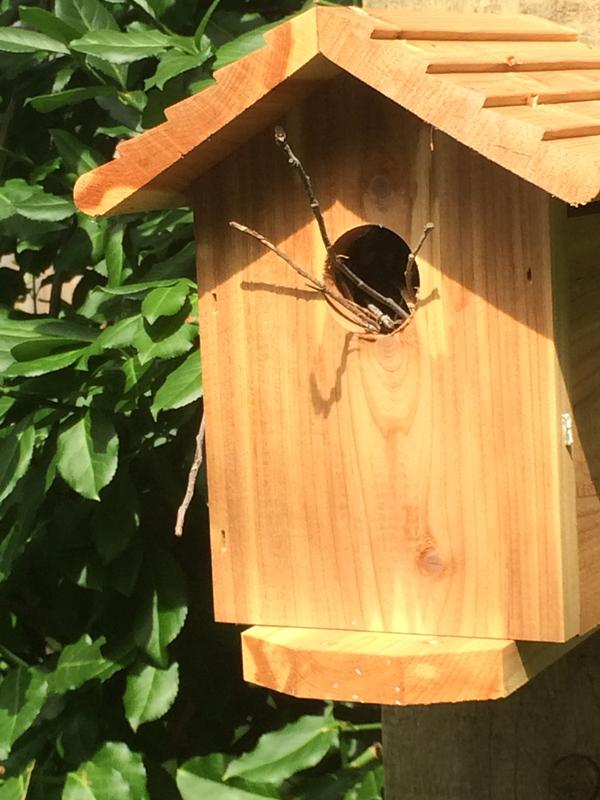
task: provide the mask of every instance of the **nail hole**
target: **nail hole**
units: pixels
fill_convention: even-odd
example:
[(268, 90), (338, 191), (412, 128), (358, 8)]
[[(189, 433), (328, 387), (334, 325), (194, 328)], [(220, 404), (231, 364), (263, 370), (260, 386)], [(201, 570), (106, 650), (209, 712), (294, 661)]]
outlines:
[(529, 267), (529, 269), (527, 269), (526, 274), (527, 281), (532, 282), (532, 271)]

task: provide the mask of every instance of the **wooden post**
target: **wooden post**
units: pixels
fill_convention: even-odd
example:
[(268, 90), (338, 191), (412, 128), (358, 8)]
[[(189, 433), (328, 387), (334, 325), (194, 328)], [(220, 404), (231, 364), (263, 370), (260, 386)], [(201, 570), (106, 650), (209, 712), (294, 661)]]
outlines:
[(385, 800), (507, 800), (593, 800), (600, 796), (600, 633), (596, 633), (506, 700), (404, 707), (383, 707), (383, 745), (386, 789)]

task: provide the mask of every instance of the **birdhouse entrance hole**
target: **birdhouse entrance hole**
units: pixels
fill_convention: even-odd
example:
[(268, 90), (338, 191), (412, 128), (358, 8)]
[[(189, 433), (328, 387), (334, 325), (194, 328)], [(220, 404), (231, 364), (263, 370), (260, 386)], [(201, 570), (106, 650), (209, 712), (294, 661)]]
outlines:
[[(326, 281), (333, 285), (342, 296), (358, 306), (356, 316), (362, 323), (361, 308), (368, 316), (383, 319), (381, 333), (391, 333), (403, 326), (413, 314), (419, 286), (418, 264), (414, 263), (407, 276), (407, 267), (411, 250), (403, 238), (389, 229), (378, 225), (364, 225), (346, 231), (333, 243), (333, 251), (338, 260), (337, 265), (330, 256), (326, 268)], [(354, 280), (341, 269), (340, 262), (358, 279)], [(343, 315), (348, 318), (348, 308), (343, 308)]]

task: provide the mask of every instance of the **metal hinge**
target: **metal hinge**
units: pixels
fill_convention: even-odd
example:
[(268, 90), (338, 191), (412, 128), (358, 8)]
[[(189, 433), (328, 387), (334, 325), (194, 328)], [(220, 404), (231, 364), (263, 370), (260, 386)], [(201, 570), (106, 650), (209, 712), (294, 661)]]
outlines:
[(573, 426), (573, 422), (570, 413), (563, 413), (561, 416), (561, 421), (563, 433), (563, 439), (565, 447), (570, 447), (574, 444)]

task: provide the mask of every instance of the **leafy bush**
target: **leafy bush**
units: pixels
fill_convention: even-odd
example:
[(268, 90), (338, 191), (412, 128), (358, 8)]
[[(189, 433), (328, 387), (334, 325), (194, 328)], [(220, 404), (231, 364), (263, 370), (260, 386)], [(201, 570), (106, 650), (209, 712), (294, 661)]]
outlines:
[[(4, 376), (0, 386), (0, 755), (0, 800), (113, 800), (292, 797), (305, 798), (379, 798), (382, 772), (361, 731), (372, 728), (355, 709), (297, 702), (243, 685), (239, 673), (238, 630), (212, 624), (203, 473), (184, 537), (174, 538), (173, 530), (193, 452), (201, 402), (191, 213), (185, 209), (105, 220), (84, 217), (72, 206), (72, 186), (77, 175), (112, 157), (115, 143), (161, 121), (165, 107), (210, 83), (212, 70), (261, 45), (261, 30), (302, 5), (296, 0), (269, 3), (184, 0), (66, 0), (17, 6), (10, 0), (0, 0), (0, 254), (6, 257), (0, 266), (0, 362)], [(28, 295), (27, 312), (17, 301)]]

